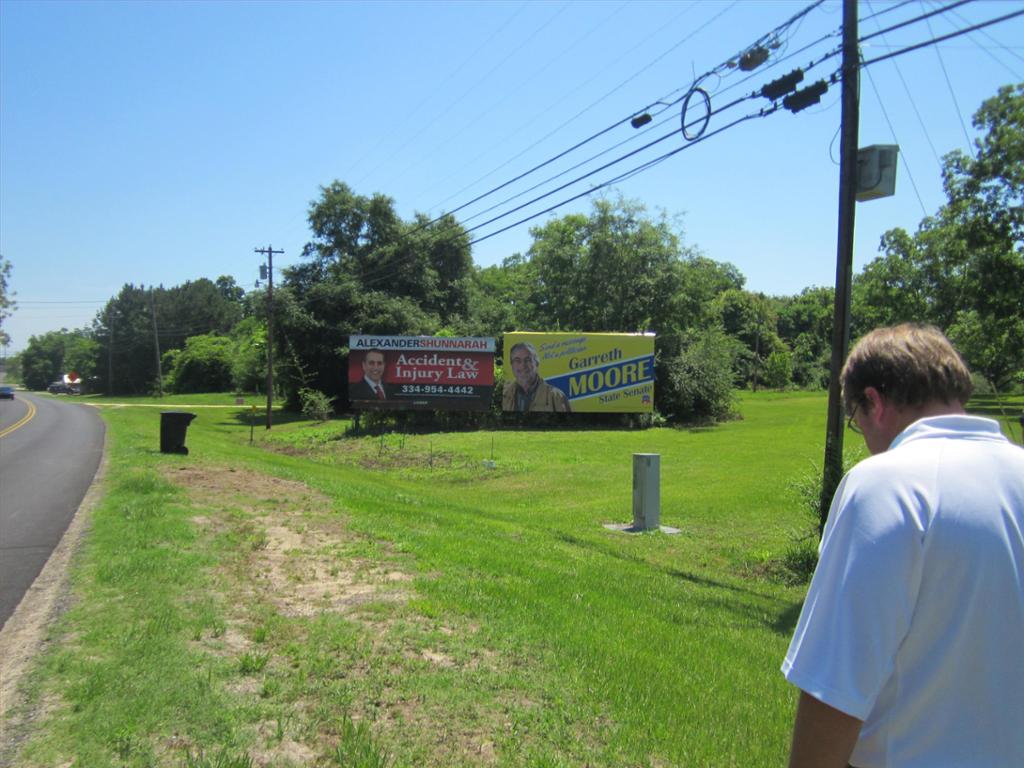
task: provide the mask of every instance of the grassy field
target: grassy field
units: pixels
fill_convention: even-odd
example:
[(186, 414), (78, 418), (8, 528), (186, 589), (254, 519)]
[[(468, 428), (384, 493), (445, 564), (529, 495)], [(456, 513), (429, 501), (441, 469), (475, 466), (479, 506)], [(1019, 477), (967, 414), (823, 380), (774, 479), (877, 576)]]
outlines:
[[(778, 671), (806, 587), (787, 580), (782, 557), (812, 525), (791, 487), (822, 460), (825, 395), (791, 393), (744, 395), (741, 419), (712, 429), (627, 431), (508, 431), (345, 438), (346, 421), (315, 425), (282, 413), (269, 433), (258, 425), (251, 446), (248, 407), (196, 408), (185, 457), (158, 453), (159, 416), (152, 408), (104, 407), (110, 460), (103, 499), (74, 566), (72, 603), (28, 683), (36, 718), (16, 760), (22, 766), (629, 766), (772, 766), (784, 763), (795, 696)], [(603, 526), (631, 521), (631, 454), (661, 453), (662, 523), (681, 533), (624, 534)], [(165, 406), (233, 404), (233, 398), (207, 396), (158, 401)], [(862, 455), (857, 437), (848, 435), (848, 454)]]

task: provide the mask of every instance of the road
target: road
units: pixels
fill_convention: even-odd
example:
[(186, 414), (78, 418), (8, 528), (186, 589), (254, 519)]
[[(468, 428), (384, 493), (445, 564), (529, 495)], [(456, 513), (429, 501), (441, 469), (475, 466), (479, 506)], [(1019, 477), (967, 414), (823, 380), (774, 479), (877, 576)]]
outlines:
[(72, 519), (93, 479), (102, 456), (105, 426), (94, 408), (75, 403), (73, 398), (54, 399), (34, 396), (18, 391), (15, 400), (0, 400), (0, 629), (4, 625), (44, 565)]

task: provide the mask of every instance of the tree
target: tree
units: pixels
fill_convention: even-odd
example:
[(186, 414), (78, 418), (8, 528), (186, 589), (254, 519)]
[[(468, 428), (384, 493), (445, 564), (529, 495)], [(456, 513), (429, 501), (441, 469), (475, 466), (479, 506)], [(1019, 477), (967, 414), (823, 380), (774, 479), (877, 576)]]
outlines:
[(468, 320), (463, 326), (463, 330), (467, 335), (486, 336), (523, 328), (535, 327), (536, 309), (532, 302), (536, 278), (533, 264), (521, 254), (517, 253), (504, 259), (500, 265), (474, 269), (470, 283)]
[(168, 390), (175, 393), (220, 392), (231, 390), (233, 382), (232, 373), (234, 345), (230, 338), (213, 334), (203, 334), (189, 337), (185, 342), (184, 348), (168, 351), (163, 358), (163, 367), (166, 378), (165, 385)]
[(32, 336), (20, 356), (21, 372), (21, 380), (25, 387), (31, 390), (44, 390), (52, 382), (61, 378), (64, 374), (74, 371), (87, 383), (93, 374), (97, 345), (87, 330), (70, 331), (63, 329), (36, 336)]
[(827, 386), (830, 373), (831, 343), (834, 298), (834, 289), (830, 287), (811, 287), (803, 290), (799, 295), (788, 297), (776, 297), (772, 299), (773, 307), (778, 317), (778, 333), (780, 338), (792, 352), (792, 380), (799, 387), (819, 389)]
[(671, 313), (672, 301), (680, 286), (680, 264), (682, 253), (678, 235), (671, 229), (664, 214), (656, 220), (647, 219), (642, 204), (620, 198), (614, 202), (604, 199), (594, 200), (590, 215), (571, 214), (530, 230), (534, 240), (529, 252), (535, 278), (532, 302), (536, 309), (538, 326), (552, 329), (602, 331), (627, 331), (658, 330), (675, 325)]
[(659, 410), (671, 420), (683, 422), (705, 422), (725, 419), (734, 415), (735, 397), (733, 385), (733, 344), (721, 328), (712, 327), (688, 332), (684, 337), (684, 348), (680, 355), (667, 361), (656, 392)]
[(99, 343), (95, 368), (103, 390), (118, 393), (145, 393), (152, 390), (157, 377), (156, 355), (158, 343), (161, 356), (169, 351), (182, 349), (189, 337), (212, 333), (226, 336), (243, 315), (244, 301), (233, 288), (234, 279), (222, 277), (216, 282), (203, 278), (170, 288), (137, 286), (127, 283), (97, 315), (93, 323), (93, 334)]
[(772, 304), (765, 295), (732, 288), (721, 293), (715, 301), (722, 327), (726, 333), (738, 342), (736, 349), (736, 371), (738, 383), (751, 386), (755, 392), (762, 377), (766, 360), (774, 353), (789, 351), (776, 333), (777, 319)]
[(0, 346), (4, 346), (10, 343), (10, 337), (3, 329), (3, 322), (5, 318), (10, 316), (16, 305), (13, 299), (13, 292), (10, 292), (8, 283), (12, 267), (11, 263), (2, 257), (0, 257)]
[(974, 117), (974, 125), (986, 133), (975, 142), (976, 154), (970, 158), (958, 150), (945, 157), (943, 175), (947, 201), (933, 217), (926, 218), (912, 237), (899, 228), (886, 233), (881, 244), (886, 254), (869, 264), (854, 283), (855, 332), (862, 333), (871, 326), (909, 320), (932, 322), (942, 328), (958, 343), (969, 364), (984, 375), (996, 389), (1006, 386), (1024, 366), (1024, 203), (1024, 84), (1002, 87), (996, 96), (984, 102)]
[(347, 396), (345, 371), (347, 337), (352, 333), (403, 334), (429, 334), (444, 326), (461, 327), (467, 322), (472, 281), (472, 263), (466, 231), (449, 215), (433, 221), (422, 215), (407, 223), (396, 214), (392, 199), (378, 194), (368, 197), (355, 194), (346, 184), (336, 181), (321, 189), (321, 197), (310, 204), (309, 217), (312, 237), (303, 250), (305, 262), (286, 270), (280, 293), (275, 293), (275, 345), (275, 360), (281, 360), (280, 381), (291, 404), (298, 405), (300, 389), (313, 389), (343, 400)]

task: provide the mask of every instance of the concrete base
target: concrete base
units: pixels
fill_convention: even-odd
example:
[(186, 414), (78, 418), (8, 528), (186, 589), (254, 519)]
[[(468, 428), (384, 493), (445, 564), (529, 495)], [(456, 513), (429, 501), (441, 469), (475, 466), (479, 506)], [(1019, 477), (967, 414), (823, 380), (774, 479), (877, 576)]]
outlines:
[(631, 524), (604, 524), (603, 527), (610, 530), (627, 533), (642, 533), (657, 530), (666, 534), (672, 535), (681, 533), (681, 529), (665, 526), (660, 526), (656, 529), (650, 528), (641, 528)]

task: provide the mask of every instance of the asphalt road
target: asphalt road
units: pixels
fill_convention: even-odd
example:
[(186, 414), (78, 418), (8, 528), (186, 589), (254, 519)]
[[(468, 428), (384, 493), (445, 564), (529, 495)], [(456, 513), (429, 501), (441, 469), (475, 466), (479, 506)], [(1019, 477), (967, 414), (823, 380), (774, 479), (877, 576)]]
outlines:
[(0, 400), (0, 628), (4, 625), (40, 571), (71, 521), (94, 477), (102, 455), (105, 426), (94, 408), (75, 403), (73, 397), (54, 399), (34, 396), (18, 391), (15, 400)]

